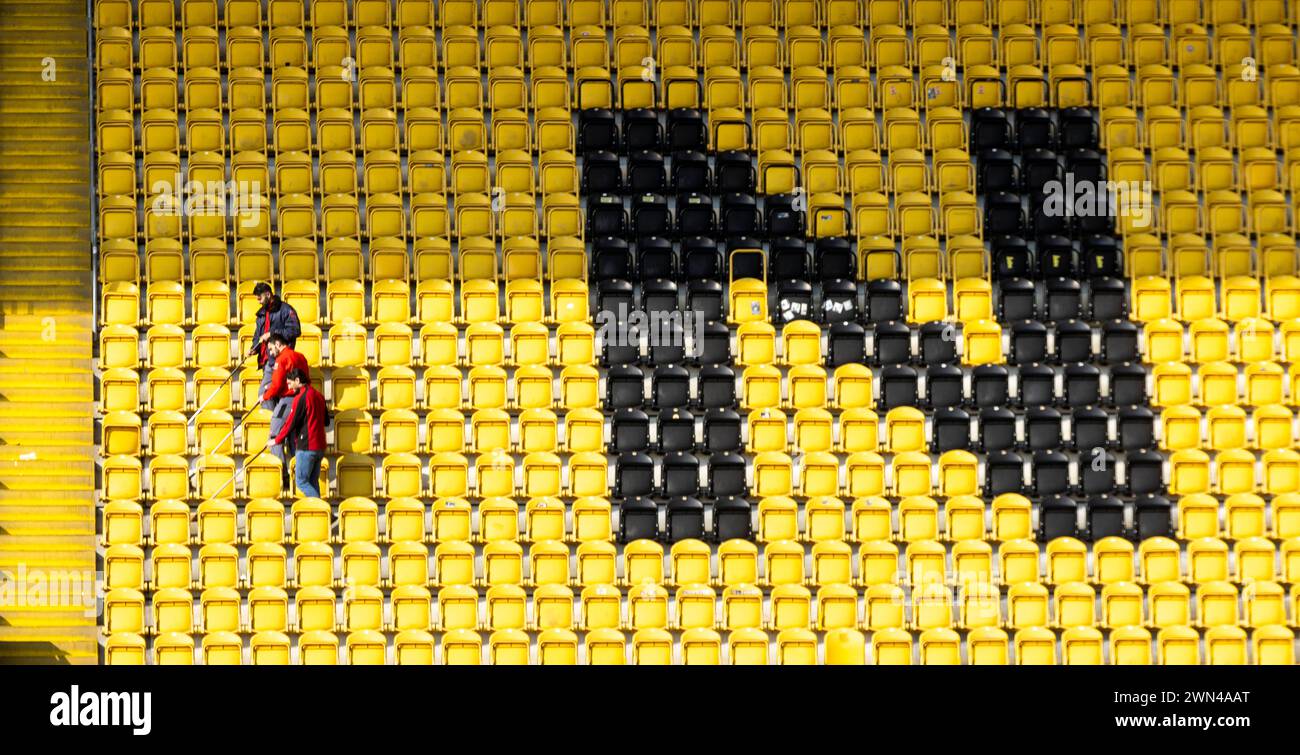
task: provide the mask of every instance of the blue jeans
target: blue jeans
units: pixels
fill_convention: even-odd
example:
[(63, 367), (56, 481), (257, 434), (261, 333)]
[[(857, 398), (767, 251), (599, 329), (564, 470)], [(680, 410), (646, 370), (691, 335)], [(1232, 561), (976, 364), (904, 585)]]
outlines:
[[(282, 396), (262, 404), (271, 404), (272, 416), (270, 422), (268, 443), (273, 441), (283, 427), (293, 403), (293, 396)], [(290, 479), (288, 465), (288, 460), (285, 455), (284, 444), (271, 446), (271, 453), (280, 459), (282, 463), (282, 487), (287, 489)]]
[[(258, 393), (259, 400), (265, 394), (272, 380), (274, 361), (270, 360), (265, 367), (260, 381)], [(262, 407), (271, 411), (274, 407), (274, 401), (260, 401)]]
[(303, 496), (317, 498), (321, 498), (318, 484), (323, 456), (323, 451), (298, 450), (295, 455), (295, 481), (299, 491)]

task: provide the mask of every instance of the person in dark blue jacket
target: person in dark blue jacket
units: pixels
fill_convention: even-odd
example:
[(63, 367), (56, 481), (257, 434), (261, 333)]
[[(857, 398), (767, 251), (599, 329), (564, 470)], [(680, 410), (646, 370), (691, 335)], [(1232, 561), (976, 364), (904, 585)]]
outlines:
[[(257, 365), (264, 371), (260, 383), (259, 396), (264, 396), (271, 382), (275, 364), (275, 355), (270, 349), (268, 342), (273, 334), (281, 335), (291, 350), (296, 343), (296, 339), (301, 335), (301, 326), (298, 313), (293, 307), (276, 296), (272, 287), (267, 282), (260, 282), (255, 285), (253, 293), (259, 299), (260, 307), (255, 315), (254, 346), (257, 352)], [(273, 408), (263, 403), (269, 409)]]

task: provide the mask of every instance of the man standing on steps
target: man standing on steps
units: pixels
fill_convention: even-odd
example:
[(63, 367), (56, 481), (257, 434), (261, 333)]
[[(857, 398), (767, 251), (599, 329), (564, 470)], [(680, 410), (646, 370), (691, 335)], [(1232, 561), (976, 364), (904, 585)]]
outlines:
[[(280, 431), (288, 414), (292, 401), (292, 393), (287, 384), (287, 375), (292, 371), (297, 370), (309, 375), (309, 366), (304, 356), (292, 349), (287, 339), (281, 333), (271, 333), (265, 343), (269, 358), (264, 374), (270, 375), (270, 380), (264, 380), (264, 389), (261, 395), (262, 406), (272, 412), (270, 427), (270, 437), (274, 438)], [(282, 460), (282, 489), (287, 489), (289, 481), (288, 460), (282, 446), (272, 445), (269, 450)]]
[[(274, 357), (267, 345), (272, 334), (281, 334), (290, 347), (296, 346), (296, 340), (301, 334), (301, 327), (298, 314), (294, 308), (274, 294), (272, 287), (267, 282), (258, 282), (254, 288), (254, 294), (258, 299), (260, 306), (255, 316), (254, 347), (257, 351), (257, 366), (264, 370), (258, 394), (264, 396), (272, 378)], [(272, 408), (264, 403), (264, 408)]]
[(328, 421), (328, 412), (323, 395), (310, 385), (308, 373), (294, 368), (287, 373), (287, 384), (291, 393), (291, 405), (289, 414), (279, 432), (271, 440), (281, 448), (287, 439), (295, 450), (295, 480), (299, 491), (303, 496), (320, 498), (319, 479), (322, 459), (326, 446), (326, 425)]

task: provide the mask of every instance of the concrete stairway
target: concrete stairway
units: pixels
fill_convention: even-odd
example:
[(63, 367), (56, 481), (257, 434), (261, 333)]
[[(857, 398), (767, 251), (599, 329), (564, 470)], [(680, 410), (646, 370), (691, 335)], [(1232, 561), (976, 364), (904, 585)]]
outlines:
[(0, 0), (0, 663), (97, 663), (94, 440), (93, 309), (91, 246), (89, 64), (87, 46), (88, 17), (85, 3), (66, 0)]

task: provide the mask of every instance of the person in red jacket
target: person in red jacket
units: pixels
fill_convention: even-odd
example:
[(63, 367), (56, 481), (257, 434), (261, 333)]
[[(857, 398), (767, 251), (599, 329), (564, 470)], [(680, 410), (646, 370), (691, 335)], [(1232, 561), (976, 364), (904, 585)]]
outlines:
[(282, 447), (287, 440), (294, 450), (295, 468), (295, 481), (300, 493), (305, 496), (319, 498), (320, 494), (318, 484), (322, 460), (326, 446), (326, 425), (328, 421), (328, 413), (323, 395), (312, 386), (306, 372), (293, 368), (286, 376), (286, 381), (291, 394), (291, 407), (282, 428), (273, 438), (274, 445)]
[[(270, 433), (272, 437), (279, 433), (288, 414), (292, 398), (287, 382), (287, 373), (296, 369), (309, 375), (309, 366), (304, 356), (293, 350), (288, 339), (282, 334), (273, 332), (267, 340), (266, 345), (269, 356), (266, 372), (271, 377), (263, 382), (261, 398), (262, 406), (271, 412)], [(288, 460), (283, 453), (282, 446), (273, 446), (270, 451), (282, 460), (282, 484), (286, 489), (289, 483)]]

